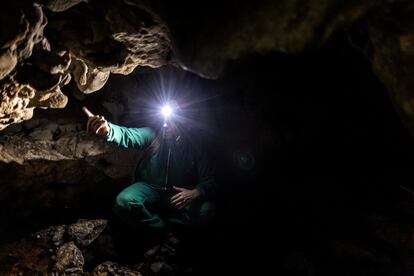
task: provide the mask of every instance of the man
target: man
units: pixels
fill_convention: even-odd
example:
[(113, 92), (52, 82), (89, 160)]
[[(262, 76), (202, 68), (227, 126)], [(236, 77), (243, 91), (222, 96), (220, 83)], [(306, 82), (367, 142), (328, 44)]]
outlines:
[(102, 116), (94, 115), (84, 107), (83, 111), (88, 115), (87, 131), (103, 136), (108, 141), (125, 148), (134, 148), (143, 150), (142, 159), (137, 167), (135, 174), (137, 182), (127, 187), (117, 196), (113, 209), (114, 213), (125, 223), (133, 227), (146, 227), (152, 229), (164, 229), (167, 221), (177, 224), (202, 227), (209, 224), (213, 216), (213, 207), (211, 200), (215, 191), (215, 184), (213, 176), (213, 170), (207, 160), (205, 153), (191, 143), (189, 137), (179, 129), (177, 125), (171, 122), (158, 133), (152, 128), (147, 127), (141, 128), (130, 128), (119, 126), (109, 122)]

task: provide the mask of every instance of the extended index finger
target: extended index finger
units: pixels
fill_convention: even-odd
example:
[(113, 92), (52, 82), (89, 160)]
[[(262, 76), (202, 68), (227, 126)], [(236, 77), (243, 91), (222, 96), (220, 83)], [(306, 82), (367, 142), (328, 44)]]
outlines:
[(82, 106), (82, 111), (89, 117), (93, 117), (94, 115), (91, 111), (84, 106), (83, 108)]

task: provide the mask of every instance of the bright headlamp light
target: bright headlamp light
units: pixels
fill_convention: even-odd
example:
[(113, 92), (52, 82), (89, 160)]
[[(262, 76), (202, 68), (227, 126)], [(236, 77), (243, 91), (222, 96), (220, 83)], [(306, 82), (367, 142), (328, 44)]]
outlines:
[(161, 114), (162, 114), (164, 118), (164, 122), (163, 127), (167, 127), (168, 126), (167, 122), (169, 118), (173, 115), (173, 108), (168, 104), (167, 104), (163, 106), (161, 110)]
[(167, 119), (172, 115), (173, 111), (171, 107), (168, 104), (166, 105), (163, 107), (162, 106), (161, 112), (165, 119)]

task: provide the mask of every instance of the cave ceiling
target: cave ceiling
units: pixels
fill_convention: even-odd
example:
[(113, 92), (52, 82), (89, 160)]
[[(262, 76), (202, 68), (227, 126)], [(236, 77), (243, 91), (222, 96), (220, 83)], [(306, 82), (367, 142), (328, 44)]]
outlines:
[[(347, 1), (325, 0), (233, 1), (210, 1), (206, 2), (190, 1), (150, 1), (140, 0), (88, 1), (40, 0), (36, 2), (28, 1), (9, 1), (3, 4), (0, 14), (0, 129), (32, 118), (34, 109), (63, 108), (67, 105), (69, 92), (88, 94), (101, 90), (111, 74), (129, 74), (143, 66), (158, 67), (168, 64), (190, 71), (207, 78), (219, 78), (225, 71), (229, 61), (236, 60), (251, 54), (265, 54), (273, 52), (296, 53), (311, 51), (327, 42), (332, 35), (340, 30), (347, 32), (351, 43), (362, 51), (367, 59), (371, 61), (373, 71), (385, 85), (402, 120), (410, 131), (414, 132), (414, 40), (414, 5), (412, 1), (384, 0)], [(76, 83), (76, 91), (66, 91), (65, 86), (72, 82)]]

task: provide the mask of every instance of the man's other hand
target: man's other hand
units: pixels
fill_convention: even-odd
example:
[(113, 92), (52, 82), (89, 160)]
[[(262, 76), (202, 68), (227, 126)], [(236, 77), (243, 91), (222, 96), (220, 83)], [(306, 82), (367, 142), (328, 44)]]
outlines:
[(190, 189), (181, 188), (177, 187), (173, 187), (177, 192), (178, 193), (171, 197), (171, 203), (180, 210), (190, 203), (200, 195), (200, 192), (196, 189), (188, 190)]
[(84, 113), (88, 116), (87, 129), (87, 131), (92, 133), (101, 135), (106, 137), (109, 135), (110, 131), (109, 125), (107, 121), (104, 117), (99, 115), (95, 115), (91, 112), (85, 107), (82, 108), (82, 109)]

